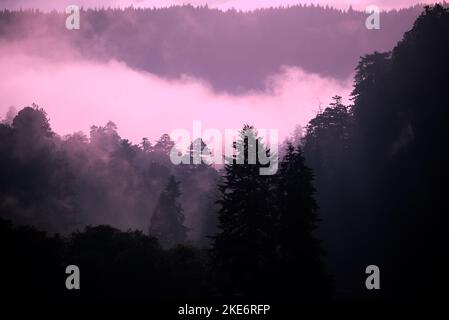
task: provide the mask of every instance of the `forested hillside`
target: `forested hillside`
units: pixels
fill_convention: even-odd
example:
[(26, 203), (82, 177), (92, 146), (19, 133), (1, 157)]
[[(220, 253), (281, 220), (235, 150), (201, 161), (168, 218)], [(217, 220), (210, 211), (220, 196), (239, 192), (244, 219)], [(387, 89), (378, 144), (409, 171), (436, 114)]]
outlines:
[[(8, 114), (0, 126), (0, 222), (2, 253), (1, 273), (8, 276), (4, 286), (14, 294), (35, 293), (44, 288), (42, 296), (62, 298), (155, 298), (186, 299), (194, 297), (221, 298), (323, 299), (340, 298), (443, 298), (446, 290), (447, 231), (449, 162), (447, 125), (449, 113), (449, 10), (439, 5), (426, 8), (391, 51), (366, 53), (356, 66), (351, 105), (345, 105), (340, 96), (308, 123), (304, 139), (298, 143), (283, 145), (277, 174), (266, 176), (258, 174), (264, 165), (259, 157), (253, 165), (247, 157), (254, 144), (263, 156), (275, 158), (253, 126), (245, 124), (234, 144), (232, 160), (220, 170), (206, 163), (194, 165), (174, 165), (168, 156), (175, 144), (166, 133), (152, 143), (145, 138), (137, 144), (121, 137), (113, 122), (91, 128), (89, 135), (80, 132), (61, 137), (51, 129), (49, 117), (43, 108), (33, 105)], [(78, 264), (85, 274), (86, 289), (70, 294), (60, 284), (67, 264)], [(376, 264), (381, 269), (381, 290), (366, 290), (365, 267)], [(219, 15), (223, 13), (187, 8), (164, 9), (157, 14), (190, 10)], [(152, 11), (135, 10), (126, 14), (156, 14)], [(268, 11), (258, 11), (249, 15), (262, 16)], [(193, 157), (192, 146), (183, 151)], [(231, 12), (225, 15), (240, 17), (241, 13)], [(3, 18), (21, 14), (3, 13)], [(105, 14), (119, 14), (114, 11), (99, 11)]]
[(279, 72), (283, 65), (300, 67), (306, 71), (341, 79), (350, 77), (360, 56), (375, 50), (391, 50), (395, 44), (412, 25), (423, 8), (419, 6), (381, 13), (381, 30), (369, 30), (365, 27), (366, 13), (352, 10), (344, 11), (328, 7), (298, 5), (287, 8), (262, 9), (249, 12), (230, 10), (225, 12), (204, 7), (178, 6), (162, 9), (108, 9), (83, 11), (80, 16), (81, 28), (74, 33), (64, 28), (66, 15), (61, 13), (43, 13), (35, 11), (16, 12), (4, 11), (0, 13), (0, 39), (19, 41), (29, 40), (28, 52), (52, 56), (55, 60), (67, 57), (67, 47), (71, 48), (74, 55), (102, 60), (117, 59), (138, 70), (143, 70), (168, 78), (177, 78), (186, 75), (207, 81), (216, 90), (234, 93), (265, 89), (267, 77)]

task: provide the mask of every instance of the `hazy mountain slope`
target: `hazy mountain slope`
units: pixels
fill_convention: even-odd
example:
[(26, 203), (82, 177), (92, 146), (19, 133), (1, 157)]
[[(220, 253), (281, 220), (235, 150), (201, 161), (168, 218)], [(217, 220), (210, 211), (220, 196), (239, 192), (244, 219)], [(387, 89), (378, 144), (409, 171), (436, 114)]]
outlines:
[(81, 12), (81, 29), (69, 31), (64, 28), (66, 15), (54, 13), (24, 12), (0, 12), (0, 40), (14, 40), (33, 39), (32, 50), (45, 54), (52, 54), (57, 58), (67, 51), (65, 45), (71, 45), (85, 57), (105, 60), (113, 58), (126, 62), (129, 66), (171, 78), (185, 74), (206, 80), (217, 90), (239, 93), (254, 89), (264, 89), (267, 77), (277, 72), (284, 65), (298, 66), (307, 71), (342, 79), (350, 76), (360, 56), (375, 51), (391, 50), (405, 31), (409, 30), (422, 8), (416, 7), (381, 14), (381, 30), (366, 30), (365, 21), (368, 15), (362, 12), (352, 11), (343, 12), (335, 9), (309, 6), (257, 10), (253, 12), (222, 11), (188, 6), (163, 9), (141, 9), (86, 11)]

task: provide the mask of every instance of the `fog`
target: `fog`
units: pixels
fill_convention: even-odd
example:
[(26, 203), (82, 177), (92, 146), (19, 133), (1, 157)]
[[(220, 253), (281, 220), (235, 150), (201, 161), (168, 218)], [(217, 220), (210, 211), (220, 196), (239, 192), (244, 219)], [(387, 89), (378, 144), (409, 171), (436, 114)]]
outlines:
[(150, 73), (132, 70), (123, 63), (112, 60), (107, 63), (77, 58), (56, 60), (24, 54), (15, 50), (10, 50), (4, 45), (1, 49), (0, 66), (4, 80), (0, 89), (0, 111), (3, 116), (11, 105), (19, 109), (34, 102), (44, 108), (50, 117), (53, 129), (62, 135), (81, 130), (88, 133), (90, 125), (103, 124), (110, 120), (117, 124), (121, 135), (137, 143), (143, 136), (153, 140), (178, 128), (186, 129), (191, 133), (193, 120), (200, 120), (204, 129), (215, 128), (220, 130), (241, 128), (244, 123), (251, 123), (258, 128), (271, 129), (279, 129), (280, 137), (284, 137), (293, 131), (296, 124), (305, 125), (317, 112), (321, 105), (326, 105), (336, 93), (347, 97), (351, 88), (351, 79), (343, 82), (304, 72), (299, 68), (285, 66), (282, 72), (266, 79), (268, 91), (264, 92), (253, 91), (242, 95), (236, 95), (215, 93), (206, 82), (186, 76), (178, 80), (165, 80)]

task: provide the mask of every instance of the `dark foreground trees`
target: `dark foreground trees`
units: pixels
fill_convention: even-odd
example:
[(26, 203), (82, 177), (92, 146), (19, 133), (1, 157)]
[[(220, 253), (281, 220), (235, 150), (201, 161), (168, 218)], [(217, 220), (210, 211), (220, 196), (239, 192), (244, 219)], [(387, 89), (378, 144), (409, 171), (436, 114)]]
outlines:
[[(180, 193), (177, 180), (172, 176), (160, 197), (157, 208), (151, 219), (150, 237), (139, 231), (122, 231), (106, 225), (89, 226), (66, 237), (52, 236), (29, 227), (15, 227), (1, 219), (3, 264), (0, 271), (8, 277), (5, 287), (11, 291), (11, 297), (18, 297), (25, 289), (30, 296), (42, 290), (40, 297), (64, 299), (177, 299), (236, 297), (247, 298), (330, 298), (329, 278), (321, 264), (322, 248), (313, 233), (317, 225), (317, 205), (314, 199), (313, 174), (305, 165), (301, 150), (290, 145), (277, 173), (273, 175), (260, 175), (261, 163), (252, 164), (248, 162), (250, 150), (261, 151), (275, 162), (275, 156), (261, 144), (255, 128), (246, 125), (236, 146), (236, 156), (225, 169), (225, 181), (220, 187), (221, 192), (219, 233), (213, 239), (213, 251), (178, 245), (185, 242), (187, 229), (183, 224), (183, 212), (178, 200)], [(66, 290), (65, 285), (65, 268), (69, 265), (79, 266), (81, 274), (81, 290)]]
[[(73, 233), (68, 237), (50, 236), (31, 227), (15, 227), (5, 220), (0, 219), (0, 247), (2, 258), (0, 269), (2, 276), (2, 291), (8, 294), (5, 298), (15, 301), (38, 301), (42, 299), (54, 302), (66, 299), (90, 299), (138, 300), (191, 299), (208, 296), (210, 292), (210, 285), (208, 281), (207, 260), (205, 253), (191, 247), (177, 246), (169, 250), (163, 250), (156, 239), (143, 234), (139, 231), (131, 231), (123, 232), (108, 226), (88, 227), (82, 231)], [(65, 286), (66, 275), (65, 268), (69, 265), (77, 265), (80, 270), (80, 290), (67, 290)]]
[[(449, 176), (448, 130), (449, 104), (449, 11), (440, 4), (426, 8), (413, 27), (391, 52), (370, 54), (362, 58), (357, 66), (353, 96), (354, 105), (350, 109), (351, 113), (344, 116), (351, 121), (338, 121), (330, 115), (339, 113), (336, 106), (331, 107), (311, 121), (306, 139), (305, 148), (307, 161), (317, 175), (318, 196), (323, 220), (323, 237), (329, 251), (329, 265), (334, 269), (337, 285), (337, 297), (401, 297), (442, 298), (447, 287), (444, 266), (448, 257), (446, 245), (449, 206), (447, 181)], [(363, 270), (370, 264), (377, 264), (381, 270), (383, 287), (378, 291), (367, 291), (363, 285), (364, 277)]]
[(249, 164), (249, 151), (255, 152), (258, 148), (265, 148), (259, 142), (254, 128), (246, 125), (240, 133), (240, 138), (234, 146), (236, 154), (225, 167), (224, 182), (220, 187), (221, 198), (218, 202), (220, 206), (219, 217), (218, 234), (214, 237), (213, 250), (213, 261), (220, 287), (226, 295), (242, 296), (265, 295), (270, 292), (271, 287), (267, 283), (268, 272), (273, 269), (272, 265), (275, 255), (274, 231), (269, 203), (271, 187), (271, 176), (259, 176), (260, 164)]
[(260, 175), (261, 164), (258, 158), (257, 164), (249, 164), (248, 153), (259, 148), (272, 158), (277, 157), (266, 150), (254, 128), (245, 125), (235, 146), (235, 155), (225, 169), (224, 183), (220, 187), (221, 193), (219, 219), (219, 232), (214, 238), (212, 253), (212, 262), (219, 287), (226, 296), (242, 297), (313, 298), (330, 297), (329, 279), (320, 260), (323, 253), (319, 243), (313, 234), (317, 221), (317, 205), (313, 197), (314, 191), (312, 184), (313, 176), (310, 169), (306, 167), (300, 149), (289, 145), (286, 156), (282, 161), (278, 174), (271, 176)]
[(321, 243), (316, 237), (315, 232), (318, 226), (318, 205), (315, 199), (315, 188), (313, 184), (314, 175), (311, 169), (305, 165), (305, 161), (301, 147), (288, 144), (286, 154), (280, 165), (279, 173), (276, 177), (275, 210), (276, 242), (278, 259), (277, 266), (277, 292), (282, 296), (312, 298), (329, 298), (331, 293), (331, 283), (323, 264), (322, 257), (324, 253)]

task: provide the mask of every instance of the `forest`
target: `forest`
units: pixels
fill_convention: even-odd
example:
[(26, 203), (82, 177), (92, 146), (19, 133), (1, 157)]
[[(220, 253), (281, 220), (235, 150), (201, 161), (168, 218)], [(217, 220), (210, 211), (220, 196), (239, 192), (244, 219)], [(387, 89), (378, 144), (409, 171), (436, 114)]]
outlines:
[[(449, 10), (441, 5), (427, 6), (392, 50), (362, 55), (356, 67), (351, 104), (346, 106), (338, 95), (310, 121), (303, 139), (284, 143), (278, 172), (271, 176), (259, 175), (260, 164), (247, 164), (250, 136), (258, 140), (257, 128), (243, 122), (234, 162), (244, 157), (243, 164), (230, 163), (218, 169), (205, 163), (175, 166), (170, 162), (169, 153), (174, 144), (167, 133), (152, 142), (145, 138), (137, 145), (119, 135), (117, 126), (111, 121), (102, 126), (92, 126), (88, 135), (82, 132), (61, 136), (54, 132), (44, 106), (30, 105), (18, 111), (10, 110), (0, 125), (0, 243), (2, 255), (1, 274), (7, 275), (1, 285), (12, 297), (37, 295), (53, 299), (162, 299), (226, 298), (319, 299), (371, 299), (442, 298), (446, 289), (447, 231), (449, 161), (447, 124), (449, 108)], [(80, 266), (83, 290), (68, 291), (64, 286), (65, 267), (70, 264)], [(382, 273), (382, 290), (370, 291), (365, 288), (365, 267), (372, 264), (380, 266)], [(268, 156), (275, 156), (260, 142)]]
[(66, 15), (55, 11), (47, 13), (36, 10), (16, 11), (0, 10), (0, 38), (7, 41), (28, 43), (27, 52), (41, 55), (50, 54), (54, 60), (75, 58), (59, 48), (70, 48), (74, 55), (106, 61), (113, 59), (124, 62), (133, 69), (146, 71), (170, 79), (176, 79), (186, 75), (207, 81), (215, 91), (241, 94), (253, 90), (266, 90), (265, 78), (279, 71), (284, 65), (300, 67), (306, 71), (342, 79), (350, 77), (359, 57), (375, 50), (390, 51), (412, 25), (422, 10), (422, 6), (417, 5), (405, 9), (382, 12), (381, 30), (366, 30), (367, 13), (350, 9), (345, 11), (328, 6), (302, 5), (255, 10), (250, 12), (231, 10), (226, 11), (186, 5), (159, 9), (128, 8), (123, 10), (117, 9), (86, 9), (81, 12), (82, 27), (76, 33), (64, 28)]

